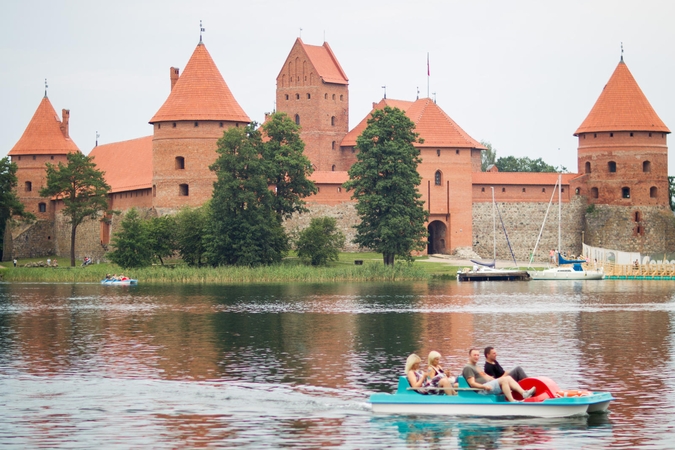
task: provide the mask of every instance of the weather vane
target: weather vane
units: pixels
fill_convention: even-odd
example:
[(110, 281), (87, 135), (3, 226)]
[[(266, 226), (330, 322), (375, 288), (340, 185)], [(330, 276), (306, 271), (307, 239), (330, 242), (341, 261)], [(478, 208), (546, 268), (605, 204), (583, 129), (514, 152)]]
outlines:
[(383, 85), (382, 88), (384, 92), (384, 97), (382, 98), (386, 99), (386, 85)]
[(100, 136), (100, 135), (98, 131), (96, 131), (96, 134), (95, 147), (99, 146), (98, 145), (98, 140)]
[(45, 80), (45, 92), (44, 96), (47, 97), (47, 93), (48, 85), (46, 77)]
[(302, 33), (303, 29), (301, 28), (299, 28), (299, 35), (300, 39), (302, 37)]
[(200, 20), (200, 44), (202, 41), (202, 35), (205, 31), (205, 29), (202, 24), (202, 20)]
[(432, 94), (433, 96), (433, 100), (435, 104), (436, 102), (436, 92), (433, 92)]
[(420, 93), (418, 85), (416, 89), (417, 91), (417, 100), (419, 100), (419, 91)]
[(623, 61), (623, 55), (624, 51), (623, 47), (623, 43), (621, 41), (621, 61)]

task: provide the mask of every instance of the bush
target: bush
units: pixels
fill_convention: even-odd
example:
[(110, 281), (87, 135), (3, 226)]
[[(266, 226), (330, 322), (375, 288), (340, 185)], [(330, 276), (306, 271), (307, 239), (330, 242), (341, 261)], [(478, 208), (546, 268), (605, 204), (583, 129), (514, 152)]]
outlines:
[(115, 250), (109, 252), (107, 256), (111, 261), (125, 269), (145, 267), (151, 265), (153, 255), (151, 242), (148, 233), (147, 226), (138, 214), (134, 207), (125, 216), (120, 225), (121, 230), (114, 234), (112, 241)]
[(315, 266), (324, 265), (329, 261), (337, 261), (340, 251), (345, 243), (345, 238), (343, 233), (337, 229), (336, 219), (329, 217), (313, 218), (309, 227), (300, 232), (296, 246), (298, 257), (305, 263), (310, 263)]

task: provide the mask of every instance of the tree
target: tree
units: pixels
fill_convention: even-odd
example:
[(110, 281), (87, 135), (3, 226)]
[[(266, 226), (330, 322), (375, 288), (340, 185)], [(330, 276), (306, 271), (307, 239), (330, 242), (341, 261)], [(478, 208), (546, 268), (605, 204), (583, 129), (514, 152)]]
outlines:
[(116, 264), (124, 268), (136, 268), (145, 267), (151, 265), (153, 256), (151, 239), (148, 232), (147, 225), (139, 216), (136, 208), (132, 208), (128, 212), (120, 224), (120, 231), (113, 234), (112, 243), (115, 249), (107, 254), (108, 258)]
[(481, 154), (481, 171), (486, 172), (490, 166), (495, 164), (496, 157), (497, 151), (492, 146), (490, 142), (485, 141), (481, 141), (481, 144), (488, 150), (484, 150)]
[(382, 253), (385, 265), (393, 265), (396, 256), (402, 257), (411, 262), (411, 251), (424, 249), (427, 232), (424, 224), (428, 216), (417, 188), (422, 181), (416, 167), (421, 163), (420, 153), (413, 143), (422, 141), (414, 131), (415, 125), (399, 108), (386, 107), (373, 113), (365, 130), (357, 139), (357, 161), (349, 171), (350, 180), (343, 184), (347, 190), (353, 191), (352, 198), (357, 201), (356, 209), (361, 221), (356, 227), (357, 233), (355, 242), (363, 247)]
[(269, 183), (270, 178), (279, 172), (264, 158), (265, 154), (262, 137), (254, 122), (245, 127), (229, 129), (218, 142), (218, 158), (211, 168), (217, 175), (217, 180), (214, 184), (210, 229), (206, 240), (209, 263), (215, 266), (226, 264), (253, 266), (268, 264), (280, 261), (289, 248), (288, 239), (281, 223), (281, 215), (276, 211), (279, 207)]
[(17, 169), (17, 165), (11, 162), (9, 157), (0, 158), (0, 261), (2, 257), (3, 241), (6, 225), (13, 217), (25, 220), (34, 220), (36, 216), (24, 210), (24, 206), (19, 200), (15, 190), (17, 186), (18, 180), (16, 175)]
[(159, 260), (160, 264), (164, 266), (163, 258), (172, 256), (178, 249), (177, 234), (178, 228), (176, 220), (173, 216), (164, 216), (160, 217), (153, 217), (145, 223), (150, 243), (150, 248), (153, 258)]
[(337, 227), (337, 222), (335, 218), (327, 217), (321, 217), (319, 218), (313, 218), (309, 226), (300, 232), (296, 247), (298, 256), (305, 263), (310, 262), (313, 266), (324, 265), (329, 261), (337, 261), (340, 251), (345, 243), (345, 236)]
[(540, 158), (533, 160), (528, 157), (517, 158), (513, 156), (499, 157), (495, 163), (500, 172), (567, 172), (567, 168), (563, 166), (554, 167), (544, 162), (542, 158)]
[(181, 257), (186, 264), (199, 267), (205, 262), (206, 246), (205, 234), (208, 232), (208, 226), (211, 215), (210, 207), (211, 203), (208, 202), (198, 208), (190, 208), (188, 207), (181, 209), (175, 217), (176, 225), (176, 237), (178, 250)]
[(39, 191), (42, 197), (55, 197), (63, 201), (64, 205), (62, 212), (71, 226), (71, 267), (75, 267), (75, 247), (77, 227), (87, 219), (97, 219), (100, 212), (108, 212), (108, 193), (111, 188), (105, 181), (103, 172), (97, 169), (92, 157), (86, 156), (79, 152), (75, 152), (67, 154), (67, 166), (59, 161), (58, 166), (46, 163), (47, 185)]
[(669, 185), (669, 201), (671, 210), (675, 211), (675, 178), (674, 176), (670, 176), (668, 177)]
[(268, 138), (262, 145), (262, 158), (269, 163), (269, 169), (268, 184), (275, 187), (274, 203), (273, 208), (283, 219), (287, 219), (295, 212), (306, 212), (304, 198), (317, 192), (316, 186), (308, 177), (313, 171), (311, 162), (304, 154), (304, 143), (299, 136), (299, 127), (284, 113), (275, 113), (270, 116), (262, 126), (262, 130)]

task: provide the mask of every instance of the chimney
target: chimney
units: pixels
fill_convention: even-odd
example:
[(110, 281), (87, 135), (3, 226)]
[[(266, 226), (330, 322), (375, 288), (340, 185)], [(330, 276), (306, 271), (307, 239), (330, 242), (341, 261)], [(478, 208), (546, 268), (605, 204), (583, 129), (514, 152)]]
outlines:
[(64, 137), (69, 139), (69, 121), (70, 111), (67, 109), (62, 109), (62, 121), (60, 127), (61, 131), (64, 136)]
[(171, 66), (170, 70), (171, 90), (173, 90), (174, 86), (178, 80), (179, 78), (179, 69)]

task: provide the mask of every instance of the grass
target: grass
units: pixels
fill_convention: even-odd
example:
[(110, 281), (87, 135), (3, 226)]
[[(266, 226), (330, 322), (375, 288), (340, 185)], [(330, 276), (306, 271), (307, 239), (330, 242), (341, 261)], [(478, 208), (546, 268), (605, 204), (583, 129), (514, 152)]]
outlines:
[[(35, 268), (11, 267), (11, 262), (2, 264), (6, 267), (0, 270), (0, 277), (7, 282), (94, 282), (102, 280), (107, 273), (123, 273), (144, 283), (268, 283), (291, 282), (337, 282), (426, 280), (441, 274), (447, 274), (451, 268), (445, 264), (425, 263), (418, 263), (410, 265), (404, 262), (396, 264), (393, 268), (383, 266), (380, 255), (373, 253), (342, 253), (339, 260), (326, 267), (315, 267), (303, 265), (297, 258), (291, 257), (279, 264), (254, 268), (230, 266), (213, 268), (209, 267), (194, 268), (181, 264), (165, 266), (156, 266), (125, 271), (115, 265), (107, 263), (90, 265), (84, 268), (78, 265), (72, 268), (62, 264), (67, 262), (61, 258), (59, 268)], [(45, 261), (47, 258), (20, 259), (20, 265), (30, 262)], [(353, 261), (359, 259), (365, 260), (363, 265), (355, 265)]]

